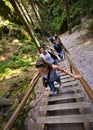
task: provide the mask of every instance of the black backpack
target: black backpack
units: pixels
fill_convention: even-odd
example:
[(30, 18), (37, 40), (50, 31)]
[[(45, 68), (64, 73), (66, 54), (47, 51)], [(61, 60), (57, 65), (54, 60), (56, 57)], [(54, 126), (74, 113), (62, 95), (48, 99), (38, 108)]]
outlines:
[(57, 60), (57, 58), (52, 52), (48, 51), (48, 52), (54, 60)]

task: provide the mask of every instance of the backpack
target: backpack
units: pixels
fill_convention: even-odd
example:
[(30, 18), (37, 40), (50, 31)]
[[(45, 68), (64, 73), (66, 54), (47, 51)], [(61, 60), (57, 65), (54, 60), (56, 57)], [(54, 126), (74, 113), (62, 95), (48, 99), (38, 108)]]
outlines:
[(51, 71), (49, 68), (49, 72), (47, 80), (44, 76), (42, 79), (44, 87), (46, 87), (47, 88), (49, 80), (50, 75), (50, 71)]
[(52, 52), (48, 51), (48, 52), (54, 60), (57, 60), (57, 58)]
[(62, 49), (63, 44), (61, 43), (57, 44), (54, 44), (54, 48), (58, 53), (63, 50)]

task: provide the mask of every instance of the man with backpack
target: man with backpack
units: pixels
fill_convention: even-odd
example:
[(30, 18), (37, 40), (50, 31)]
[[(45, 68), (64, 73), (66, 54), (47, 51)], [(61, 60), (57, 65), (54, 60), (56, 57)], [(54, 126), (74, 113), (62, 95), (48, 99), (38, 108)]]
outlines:
[(58, 54), (61, 59), (63, 60), (64, 58), (63, 45), (59, 37), (57, 37), (54, 44), (54, 48)]
[(57, 62), (57, 57), (54, 55), (53, 54), (50, 50), (46, 50), (44, 46), (40, 46), (42, 47), (39, 47), (40, 51), (40, 57), (47, 63), (52, 64), (56, 64)]

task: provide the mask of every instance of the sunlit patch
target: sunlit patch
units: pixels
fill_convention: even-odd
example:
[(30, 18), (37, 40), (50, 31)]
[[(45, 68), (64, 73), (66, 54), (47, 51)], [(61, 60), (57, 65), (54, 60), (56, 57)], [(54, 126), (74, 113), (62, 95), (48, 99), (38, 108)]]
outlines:
[(21, 75), (22, 75), (22, 70), (21, 69), (17, 69), (13, 70), (9, 68), (7, 68), (6, 67), (5, 72), (6, 73), (0, 74), (0, 81), (2, 81), (2, 80), (11, 78), (15, 76), (15, 77)]
[(3, 56), (0, 56), (0, 61), (3, 61), (7, 59)]
[(85, 45), (91, 44), (93, 42), (90, 40), (86, 42), (85, 41)]
[(23, 61), (26, 62), (32, 62), (32, 57), (29, 55), (24, 55), (23, 57)]
[(13, 42), (14, 43), (16, 43), (20, 41), (18, 39), (14, 39)]
[(80, 45), (76, 48), (78, 49), (82, 48), (84, 45)]
[(14, 39), (12, 42), (13, 45), (17, 45), (22, 46), (22, 42), (21, 44), (18, 39)]
[(90, 44), (90, 46), (93, 42), (93, 40), (91, 39), (85, 42), (85, 43), (80, 45), (77, 47), (78, 49), (86, 46)]

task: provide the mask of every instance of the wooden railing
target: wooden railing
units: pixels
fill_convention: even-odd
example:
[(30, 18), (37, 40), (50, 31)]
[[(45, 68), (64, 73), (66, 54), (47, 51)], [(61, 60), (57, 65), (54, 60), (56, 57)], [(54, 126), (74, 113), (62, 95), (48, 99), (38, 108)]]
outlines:
[[(93, 91), (83, 77), (79, 79), (81, 80), (80, 81), (84, 88), (89, 97), (92, 102), (93, 102)], [(78, 70), (75, 66), (71, 59), (69, 57), (66, 51), (65, 54), (65, 55), (70, 65), (73, 69), (76, 74), (80, 74), (80, 72)]]

